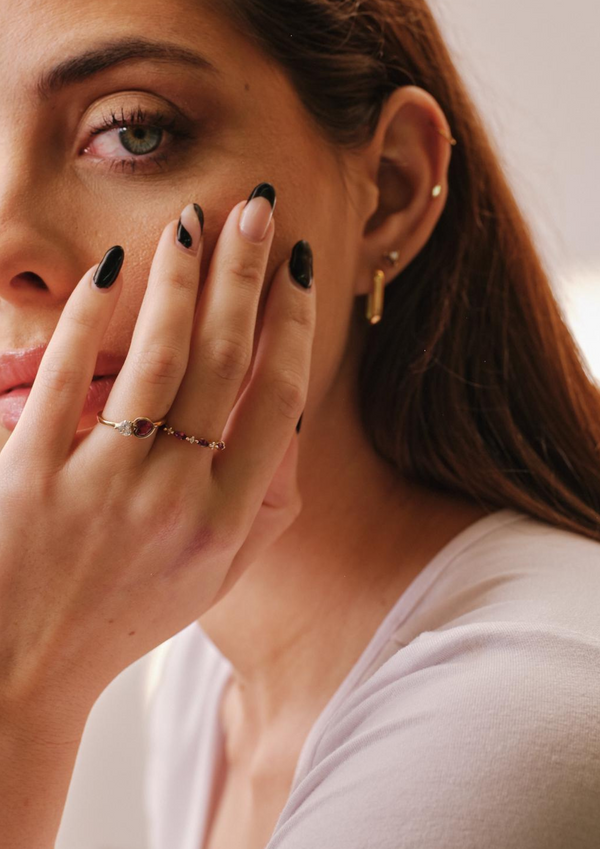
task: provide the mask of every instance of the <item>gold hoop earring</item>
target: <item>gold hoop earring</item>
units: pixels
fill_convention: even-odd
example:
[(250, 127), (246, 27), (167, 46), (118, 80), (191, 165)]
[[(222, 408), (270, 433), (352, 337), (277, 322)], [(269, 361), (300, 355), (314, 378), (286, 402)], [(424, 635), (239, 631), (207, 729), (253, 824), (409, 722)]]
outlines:
[(457, 141), (451, 134), (449, 135), (443, 130), (439, 128), (432, 122), (430, 122), (434, 129), (448, 141), (453, 146), (457, 144)]
[(366, 316), (371, 325), (376, 324), (382, 320), (384, 301), (385, 275), (382, 270), (377, 270), (374, 275), (374, 283), (373, 288), (368, 297)]

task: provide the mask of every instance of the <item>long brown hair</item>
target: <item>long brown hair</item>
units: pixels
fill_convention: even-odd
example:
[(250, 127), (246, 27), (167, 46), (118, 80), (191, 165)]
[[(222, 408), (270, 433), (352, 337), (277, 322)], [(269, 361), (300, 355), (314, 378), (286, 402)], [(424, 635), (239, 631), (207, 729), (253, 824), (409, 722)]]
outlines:
[[(457, 140), (449, 169), (449, 193), (446, 206), (427, 245), (387, 288), (384, 319), (369, 330), (360, 368), (359, 387), (362, 420), (375, 451), (409, 480), (475, 500), (487, 509), (510, 507), (557, 526), (600, 541), (600, 393), (565, 322), (529, 229), (499, 164), (499, 158), (425, 0), (218, 0), (216, 7), (283, 68), (324, 137), (335, 145), (356, 149), (372, 138), (384, 101), (395, 88), (408, 84), (420, 86), (437, 99)], [(356, 313), (364, 319), (365, 298), (357, 298)]]

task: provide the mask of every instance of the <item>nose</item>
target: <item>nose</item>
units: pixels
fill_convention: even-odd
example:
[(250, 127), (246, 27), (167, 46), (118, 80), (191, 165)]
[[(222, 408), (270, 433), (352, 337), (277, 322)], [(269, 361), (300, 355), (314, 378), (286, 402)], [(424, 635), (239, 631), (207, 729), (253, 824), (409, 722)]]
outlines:
[(78, 230), (69, 213), (69, 205), (58, 184), (59, 173), (37, 167), (31, 156), (14, 154), (3, 158), (0, 167), (0, 313), (3, 305), (24, 306), (36, 303), (63, 304), (86, 269), (81, 266), (83, 250), (74, 244), (73, 233)]

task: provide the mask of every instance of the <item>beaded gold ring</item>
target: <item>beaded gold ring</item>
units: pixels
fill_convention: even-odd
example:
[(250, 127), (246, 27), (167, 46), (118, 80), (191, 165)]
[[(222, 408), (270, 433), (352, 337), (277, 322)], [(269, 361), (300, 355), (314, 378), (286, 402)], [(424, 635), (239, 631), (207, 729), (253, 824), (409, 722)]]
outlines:
[(180, 431), (175, 431), (171, 426), (166, 426), (161, 429), (169, 435), (173, 435), (178, 439), (182, 441), (187, 441), (191, 444), (197, 444), (203, 447), (221, 451), (225, 450), (226, 446), (224, 442), (210, 442), (207, 440), (202, 438), (198, 439), (194, 436), (188, 436), (184, 433)]
[(175, 430), (167, 424), (166, 420), (156, 422), (146, 417), (139, 417), (132, 421), (126, 420), (119, 422), (112, 422), (105, 419), (98, 412), (97, 419), (100, 424), (111, 426), (121, 434), (130, 437), (132, 436), (139, 439), (145, 439), (151, 436), (160, 428), (166, 433), (173, 436), (182, 441), (187, 441), (191, 444), (195, 444), (213, 450), (225, 450), (226, 446), (224, 442), (211, 442), (203, 438), (198, 439), (194, 436), (188, 436), (183, 432)]

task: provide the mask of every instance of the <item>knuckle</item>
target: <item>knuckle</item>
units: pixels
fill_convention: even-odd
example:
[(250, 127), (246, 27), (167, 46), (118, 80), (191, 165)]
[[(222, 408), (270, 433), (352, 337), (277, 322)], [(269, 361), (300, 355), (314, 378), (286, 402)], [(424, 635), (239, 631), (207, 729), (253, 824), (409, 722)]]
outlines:
[(230, 260), (227, 270), (227, 272), (239, 286), (248, 289), (252, 292), (262, 289), (263, 277), (262, 263), (259, 257), (253, 258), (241, 258), (237, 257)]
[(132, 366), (137, 377), (154, 385), (161, 385), (170, 384), (175, 380), (180, 379), (186, 369), (186, 357), (179, 347), (163, 342), (157, 342), (142, 352), (138, 352), (133, 359)]
[(196, 281), (190, 273), (189, 269), (176, 267), (169, 270), (168, 274), (166, 276), (166, 283), (171, 289), (188, 291), (196, 288)]
[(249, 368), (251, 353), (248, 345), (239, 339), (231, 338), (220, 338), (214, 340), (206, 345), (206, 356), (212, 370), (222, 379), (235, 381), (243, 378)]
[(272, 381), (272, 394), (278, 409), (285, 416), (296, 420), (302, 414), (305, 404), (305, 394), (301, 379), (298, 374), (291, 371), (286, 371), (275, 376)]
[(94, 331), (98, 325), (98, 314), (85, 309), (80, 305), (71, 307), (69, 317), (71, 324), (86, 331)]
[(36, 382), (39, 380), (45, 390), (49, 390), (54, 393), (58, 393), (80, 385), (85, 379), (85, 373), (81, 366), (78, 366), (76, 362), (67, 360), (59, 355), (46, 360), (40, 369), (36, 378)]
[(313, 303), (313, 299), (303, 298), (300, 303), (296, 302), (284, 309), (283, 321), (287, 324), (298, 328), (300, 332), (304, 335), (313, 331), (315, 322), (314, 310), (312, 309)]

